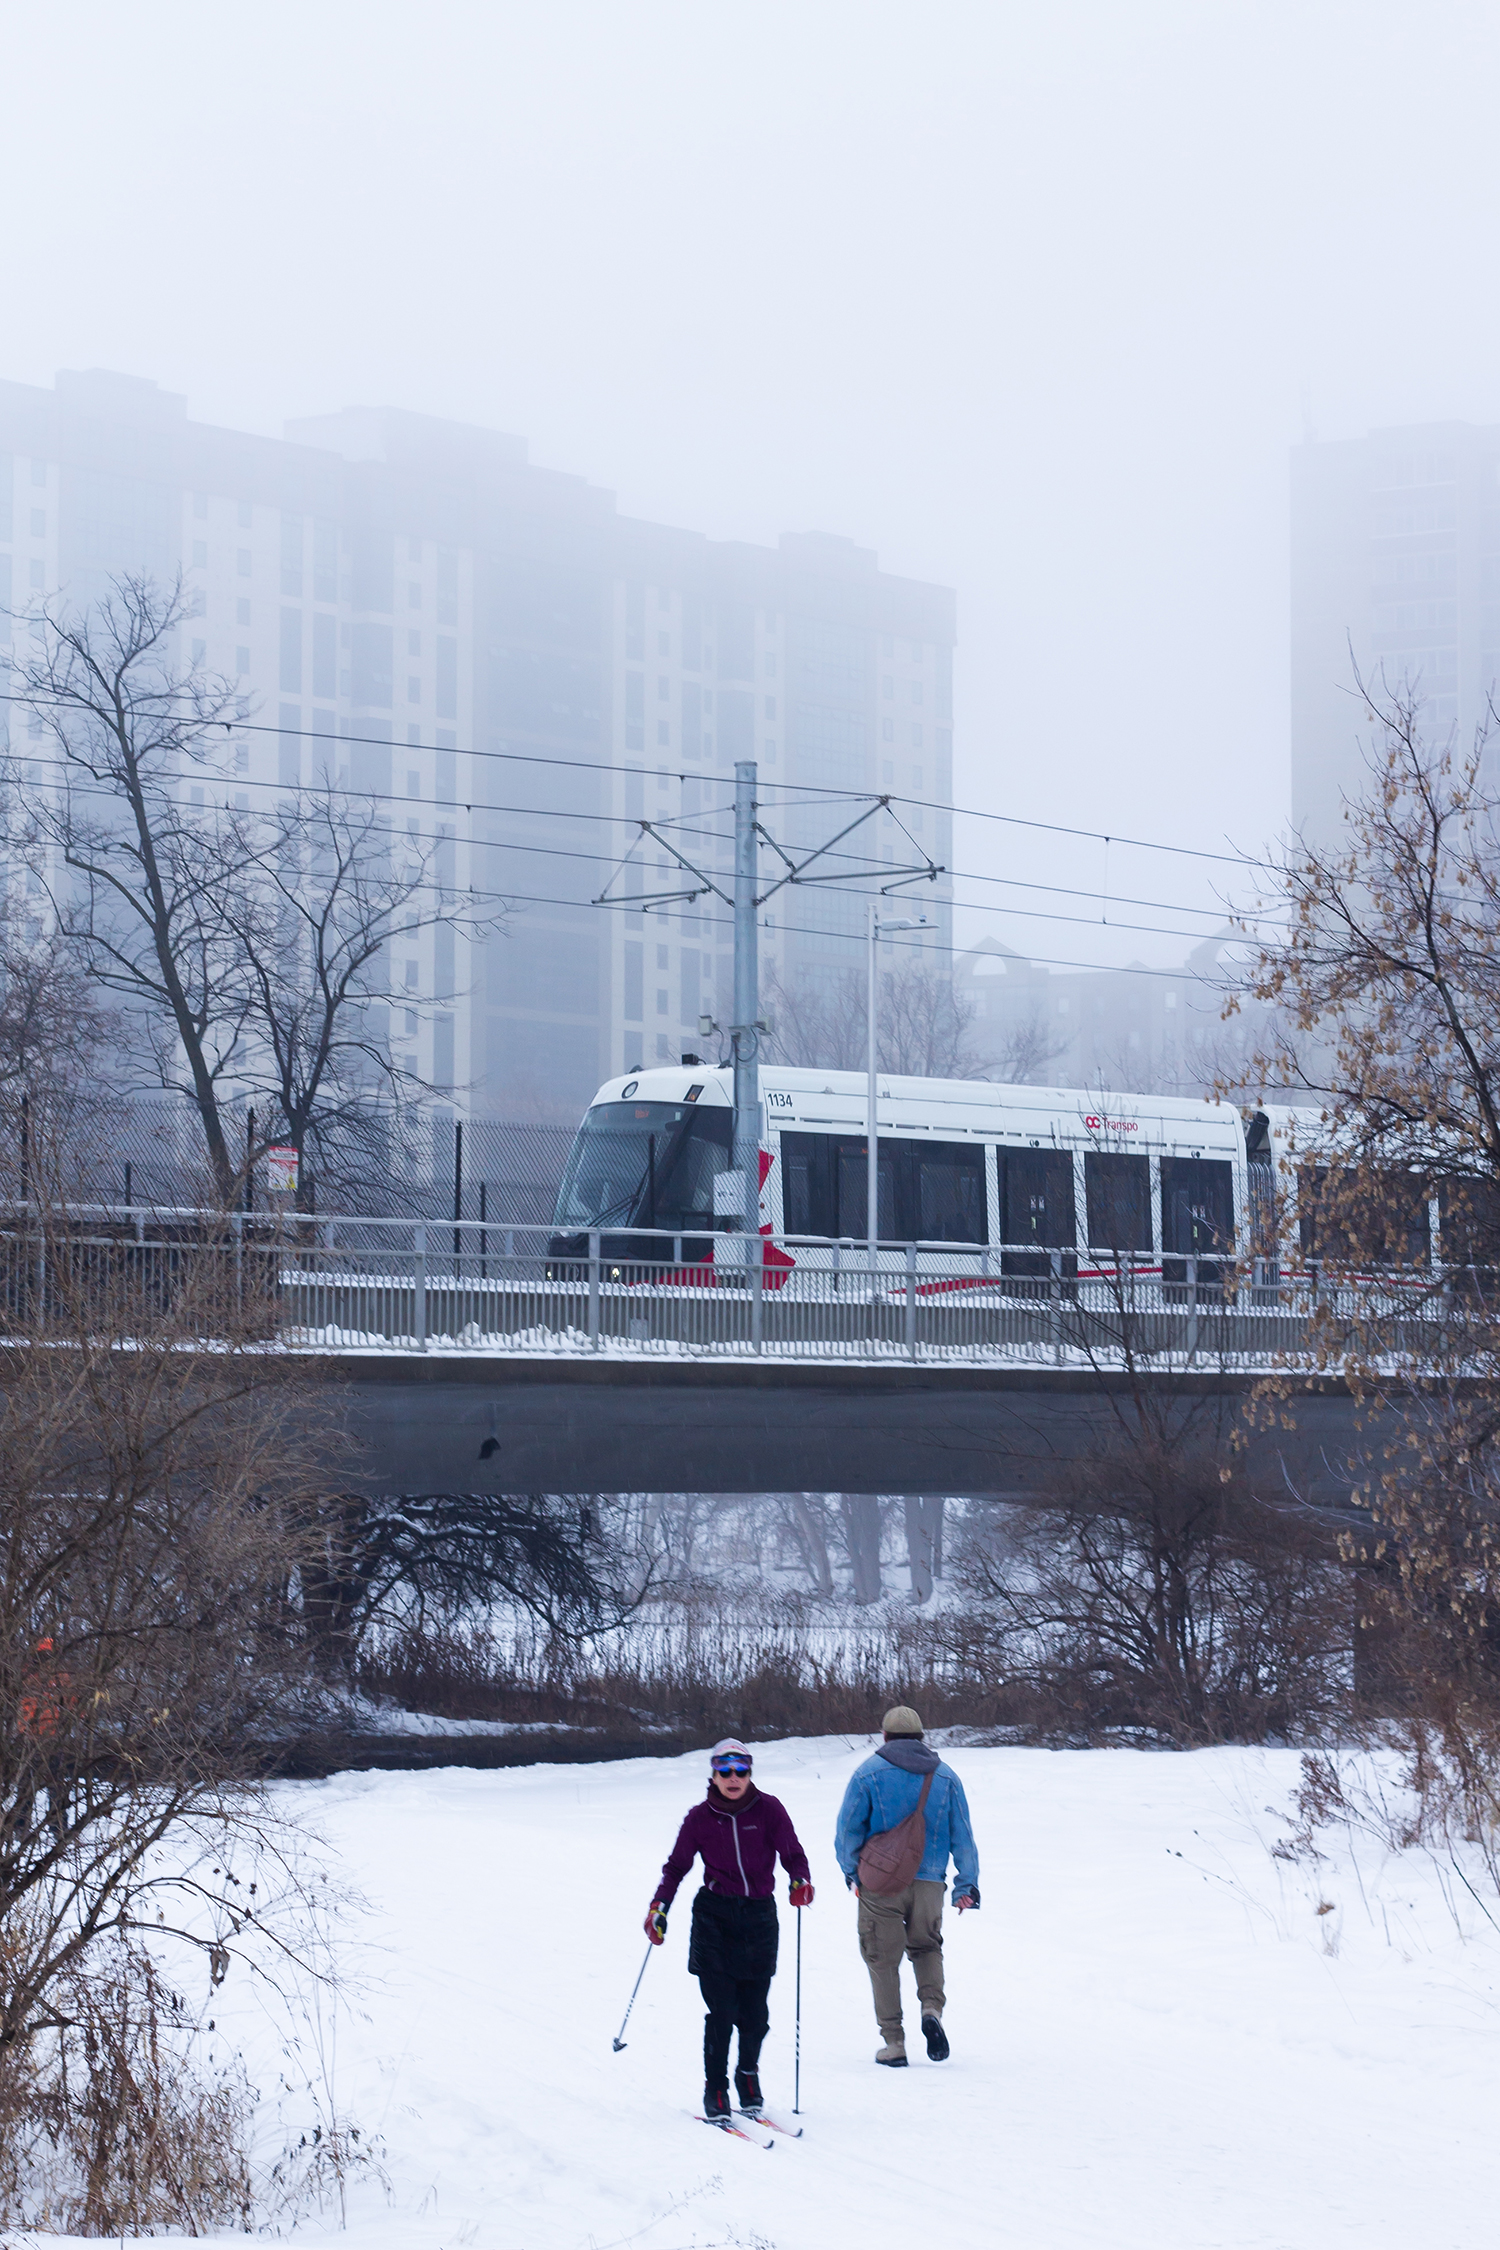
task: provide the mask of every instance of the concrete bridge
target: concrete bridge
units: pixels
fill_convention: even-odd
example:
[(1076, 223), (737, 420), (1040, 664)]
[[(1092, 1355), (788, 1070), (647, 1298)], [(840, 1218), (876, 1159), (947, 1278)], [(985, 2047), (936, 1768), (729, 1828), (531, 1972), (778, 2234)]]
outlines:
[[(741, 1362), (469, 1352), (437, 1355), (384, 1351), (329, 1355), (347, 1396), (347, 1419), (371, 1484), (382, 1490), (715, 1491), (829, 1490), (1002, 1498), (1041, 1492), (1106, 1439), (1131, 1399), (1126, 1376), (1078, 1367)], [(1147, 1381), (1202, 1433), (1239, 1431), (1255, 1486), (1337, 1508), (1348, 1499), (1351, 1457), (1371, 1441), (1369, 1426), (1341, 1381), (1319, 1378), (1288, 1404), (1293, 1428), (1251, 1406), (1262, 1373), (1162, 1370)]]

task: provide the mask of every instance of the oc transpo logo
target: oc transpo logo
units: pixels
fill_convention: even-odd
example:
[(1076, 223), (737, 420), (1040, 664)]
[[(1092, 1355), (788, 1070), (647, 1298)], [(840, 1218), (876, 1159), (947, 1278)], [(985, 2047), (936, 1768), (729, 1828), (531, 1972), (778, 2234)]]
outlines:
[(1096, 1130), (1103, 1129), (1127, 1132), (1137, 1132), (1139, 1128), (1138, 1121), (1131, 1119), (1113, 1118), (1097, 1114), (1087, 1114), (1084, 1119), (1086, 1128)]

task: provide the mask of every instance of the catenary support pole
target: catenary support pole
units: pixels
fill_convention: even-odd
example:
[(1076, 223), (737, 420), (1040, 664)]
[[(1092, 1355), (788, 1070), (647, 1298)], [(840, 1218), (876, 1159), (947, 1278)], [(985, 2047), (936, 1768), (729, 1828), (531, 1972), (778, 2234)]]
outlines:
[(800, 2114), (800, 2038), (802, 1934), (804, 1910), (798, 1909), (797, 1916), (795, 2002), (794, 2089), (794, 2114)]
[(742, 1175), (744, 1201), (741, 1225), (750, 1234), (758, 1233), (760, 1114), (758, 1075), (759, 1012), (757, 905), (757, 764), (752, 759), (735, 763), (734, 1012), (731, 1028), (734, 1087), (734, 1169)]
[(623, 2036), (647, 1966), (656, 1947), (648, 1941), (647, 1949), (620, 2028), (620, 2034), (613, 2039), (613, 2051), (617, 2052), (623, 2049), (627, 2043)]
[(867, 1024), (867, 1239), (872, 1285), (877, 1263), (878, 1205), (877, 1065), (877, 953), (878, 901), (873, 898), (869, 901)]

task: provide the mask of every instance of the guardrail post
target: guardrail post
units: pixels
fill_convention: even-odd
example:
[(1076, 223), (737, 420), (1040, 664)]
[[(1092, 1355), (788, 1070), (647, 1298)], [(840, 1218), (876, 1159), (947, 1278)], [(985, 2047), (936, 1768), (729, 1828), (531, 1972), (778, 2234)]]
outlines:
[(591, 1349), (597, 1350), (600, 1345), (600, 1297), (601, 1277), (600, 1230), (591, 1230), (589, 1234), (588, 1339)]
[(1060, 1249), (1049, 1250), (1051, 1320), (1055, 1363), (1061, 1364), (1063, 1353), (1062, 1302), (1062, 1253)]
[(764, 1239), (757, 1233), (747, 1238), (747, 1251), (751, 1265), (750, 1282), (751, 1341), (753, 1352), (760, 1354), (763, 1342), (764, 1268)]
[(916, 1318), (916, 1245), (909, 1242), (906, 1246), (906, 1283), (904, 1316), (905, 1344), (908, 1356), (915, 1360), (917, 1353)]
[(416, 1348), (424, 1353), (427, 1349), (428, 1321), (427, 1274), (426, 1265), (426, 1227), (419, 1224), (413, 1229), (414, 1324)]
[(1187, 1338), (1187, 1361), (1190, 1366), (1196, 1356), (1199, 1328), (1198, 1285), (1198, 1261), (1195, 1255), (1187, 1259), (1187, 1275), (1190, 1294), (1190, 1303)]

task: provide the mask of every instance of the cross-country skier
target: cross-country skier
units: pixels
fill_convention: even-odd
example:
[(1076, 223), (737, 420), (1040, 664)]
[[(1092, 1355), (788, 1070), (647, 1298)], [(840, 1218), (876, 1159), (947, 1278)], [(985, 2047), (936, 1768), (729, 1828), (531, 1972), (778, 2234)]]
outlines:
[[(869, 1972), (882, 2044), (874, 2059), (879, 2065), (907, 2066), (900, 1988), (900, 1967), (903, 1951), (912, 1964), (927, 2055), (934, 2062), (947, 2059), (951, 2048), (942, 2022), (945, 2000), (941, 1923), (949, 1856), (957, 1873), (953, 1904), (958, 1912), (979, 1908), (978, 1859), (965, 1793), (957, 1774), (925, 1744), (921, 1719), (911, 1707), (897, 1706), (884, 1714), (882, 1747), (856, 1769), (847, 1786), (836, 1826), (835, 1850), (847, 1883), (857, 1898), (859, 1948)], [(924, 1778), (932, 1778), (923, 1814), (925, 1842), (913, 1879), (897, 1892), (876, 1895), (859, 1884), (860, 1855), (869, 1839), (895, 1829), (917, 1810)]]
[(704, 2116), (714, 2122), (731, 2118), (728, 2063), (731, 2033), (738, 2028), (738, 2065), (734, 2078), (741, 2111), (757, 2117), (763, 2108), (758, 2069), (761, 2046), (769, 2025), (768, 1990), (776, 1967), (779, 1935), (774, 1893), (777, 1856), (791, 1878), (790, 1903), (799, 1909), (814, 1902), (809, 1865), (784, 1805), (754, 1787), (752, 1752), (740, 1741), (728, 1738), (713, 1746), (707, 1795), (684, 1819), (644, 1924), (647, 1937), (658, 1946), (666, 1935), (668, 1910), (681, 1882), (701, 1854), (706, 1879), (693, 1900), (688, 1970), (698, 1978), (707, 2010), (704, 2037)]

